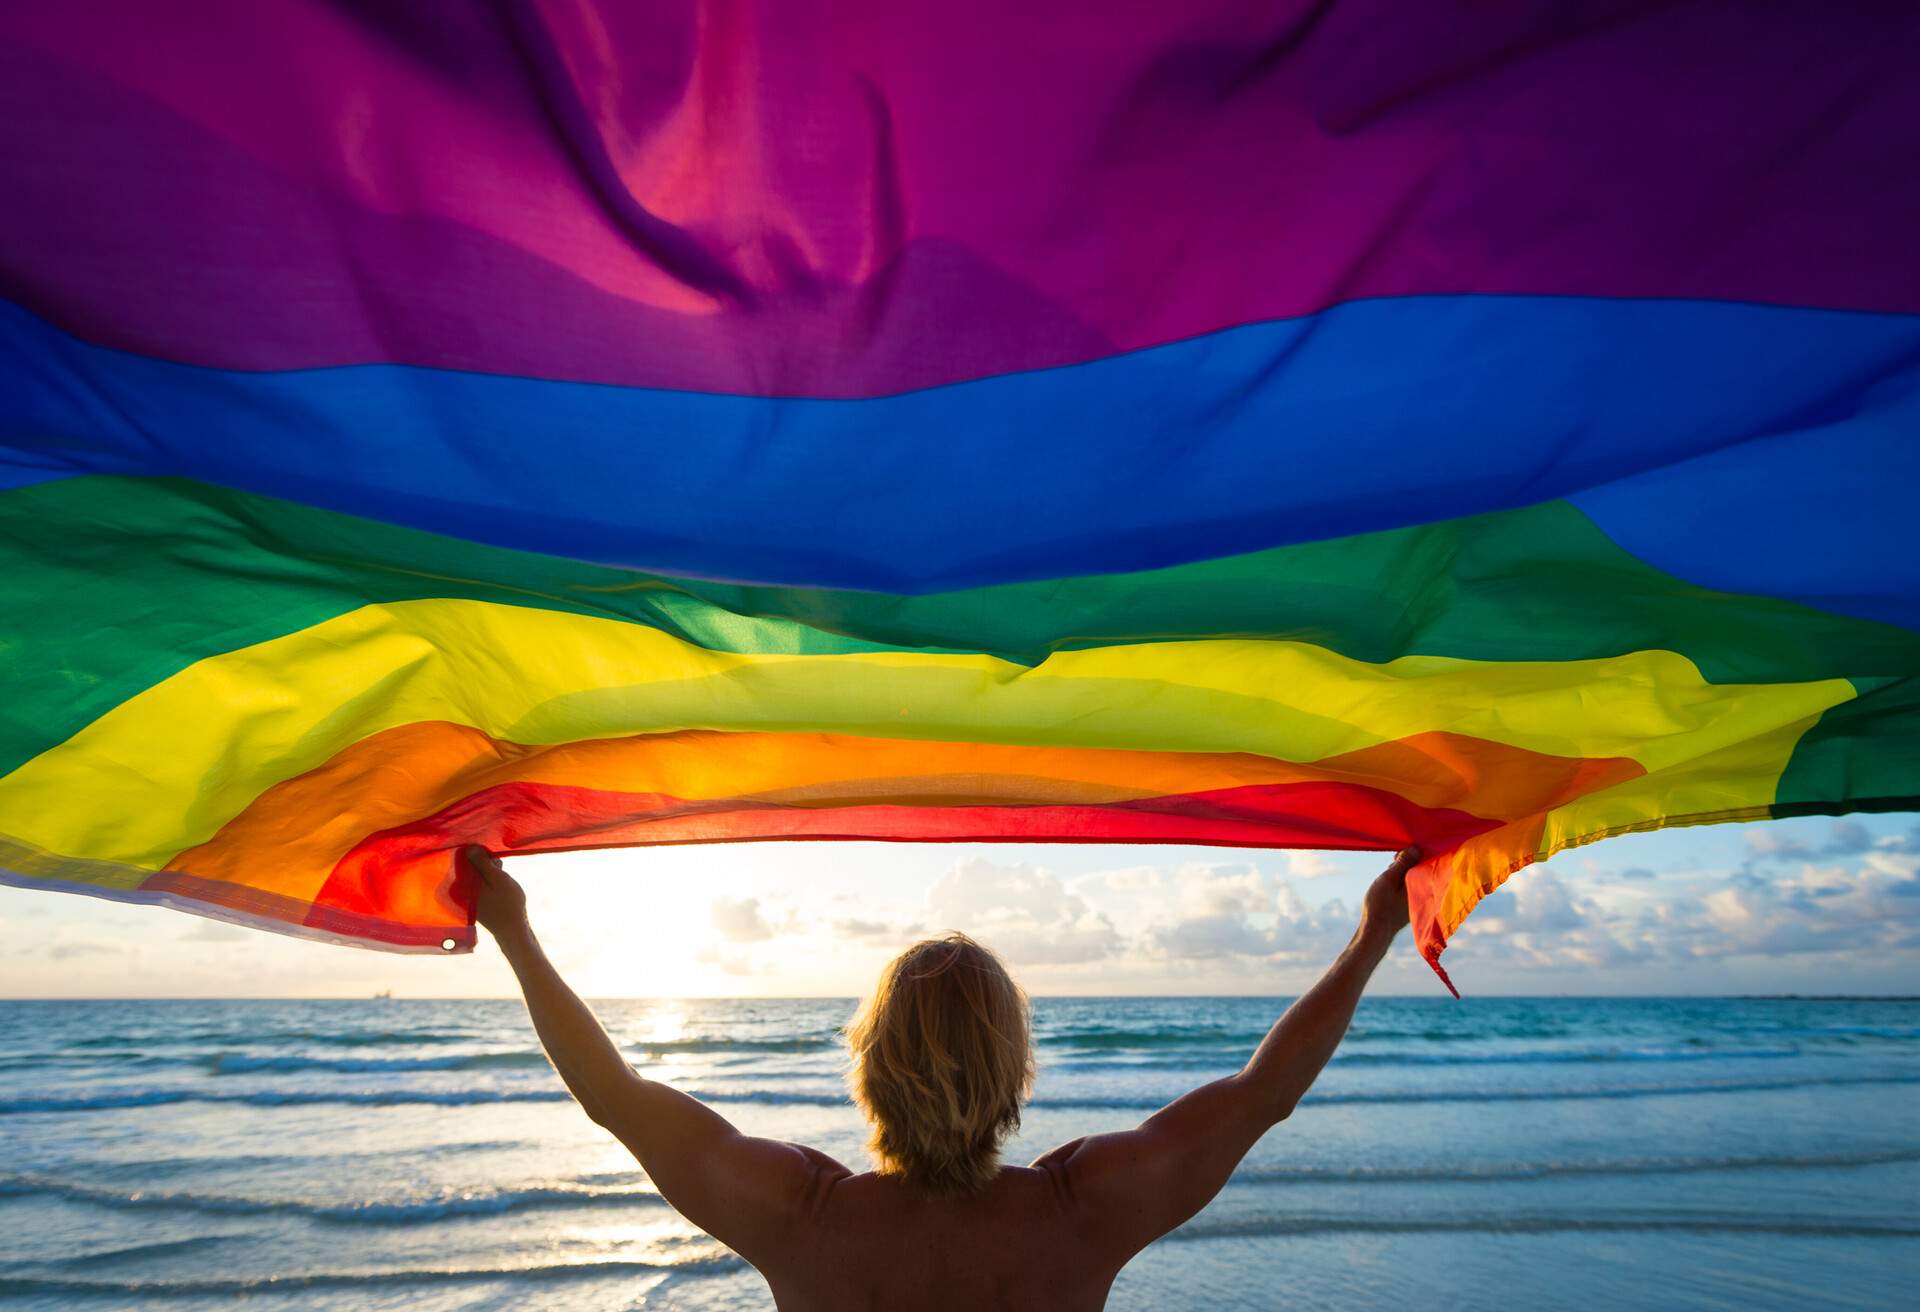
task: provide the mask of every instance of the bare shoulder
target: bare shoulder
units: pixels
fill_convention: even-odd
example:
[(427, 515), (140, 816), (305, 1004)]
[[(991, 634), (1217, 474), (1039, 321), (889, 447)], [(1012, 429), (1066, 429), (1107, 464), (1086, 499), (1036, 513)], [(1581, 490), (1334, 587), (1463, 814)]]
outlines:
[(1081, 1177), (1086, 1174), (1085, 1163), (1080, 1160), (1090, 1145), (1102, 1136), (1084, 1136), (1059, 1145), (1036, 1158), (1025, 1171), (1042, 1178), (1047, 1182), (1050, 1191), (1067, 1204), (1080, 1203), (1078, 1184)]
[(852, 1177), (855, 1173), (839, 1161), (828, 1154), (806, 1145), (782, 1141), (780, 1146), (796, 1154), (806, 1169), (813, 1173), (819, 1186), (828, 1186), (841, 1180)]
[(813, 1218), (817, 1218), (838, 1184), (851, 1174), (845, 1166), (828, 1154), (794, 1142), (743, 1135), (728, 1128), (697, 1143), (675, 1143), (640, 1158), (665, 1200), (690, 1221), (756, 1265), (777, 1260)]
[(844, 1182), (856, 1178), (855, 1173), (829, 1154), (806, 1145), (780, 1140), (760, 1140), (762, 1169), (770, 1181), (784, 1178), (785, 1185), (774, 1184), (774, 1193), (784, 1198), (784, 1205), (778, 1209), (786, 1215), (777, 1224), (781, 1234), (791, 1234), (793, 1223), (817, 1216)]
[(1096, 1221), (1095, 1231), (1129, 1255), (1192, 1217), (1219, 1192), (1246, 1151), (1273, 1123), (1247, 1096), (1242, 1080), (1227, 1076), (1182, 1096), (1135, 1128), (1080, 1138), (1061, 1145), (1036, 1159), (1034, 1167), (1057, 1177), (1060, 1194), (1079, 1212)]
[(1062, 1144), (1048, 1151), (1037, 1158), (1031, 1163), (1028, 1169), (1044, 1171), (1056, 1170), (1065, 1164), (1089, 1140), (1084, 1136)]
[(1057, 1182), (1056, 1186), (1065, 1196), (1076, 1201), (1096, 1202), (1105, 1189), (1116, 1184), (1125, 1187), (1116, 1177), (1135, 1164), (1146, 1146), (1147, 1137), (1140, 1129), (1080, 1137), (1062, 1144), (1036, 1158), (1029, 1169), (1042, 1173)]

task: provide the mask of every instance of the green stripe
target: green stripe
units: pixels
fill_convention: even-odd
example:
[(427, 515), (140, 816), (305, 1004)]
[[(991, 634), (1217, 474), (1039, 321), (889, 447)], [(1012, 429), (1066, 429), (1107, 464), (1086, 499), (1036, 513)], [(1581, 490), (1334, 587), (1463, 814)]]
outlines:
[(1920, 810), (1920, 678), (1854, 679), (1859, 697), (1829, 709), (1800, 740), (1779, 783), (1773, 809), (1776, 815), (1837, 813), (1841, 810)]
[[(671, 579), (479, 545), (195, 482), (88, 477), (42, 483), (0, 495), (0, 659), (9, 673), (0, 720), (0, 774), (61, 741), (111, 707), (203, 657), (278, 637), (372, 602), (448, 597), (511, 602), (645, 623), (707, 648), (732, 652), (981, 651), (1031, 666), (1054, 650), (1183, 637), (1255, 637), (1311, 642), (1371, 663), (1416, 653), (1486, 660), (1578, 660), (1660, 648), (1687, 655), (1712, 682), (1785, 682), (1834, 677), (1907, 678), (1920, 671), (1920, 634), (1775, 600), (1707, 592), (1652, 568), (1621, 550), (1565, 502), (1138, 573), (1030, 583), (920, 597), (731, 585)], [(1867, 721), (1847, 741), (1873, 739), (1878, 731)], [(1888, 770), (1907, 771), (1906, 757), (1888, 756)]]

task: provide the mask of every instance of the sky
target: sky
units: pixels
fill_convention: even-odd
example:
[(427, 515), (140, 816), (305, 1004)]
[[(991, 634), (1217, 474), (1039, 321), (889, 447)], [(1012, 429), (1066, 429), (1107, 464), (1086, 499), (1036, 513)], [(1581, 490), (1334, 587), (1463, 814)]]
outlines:
[[(859, 996), (891, 955), (920, 936), (961, 928), (996, 949), (1034, 995), (1293, 995), (1311, 983), (1352, 933), (1360, 893), (1388, 859), (1381, 854), (1252, 851), (1201, 847), (808, 842), (641, 849), (511, 859), (537, 933), (562, 972), (587, 997)], [(1920, 993), (1920, 815), (1886, 815), (1712, 826), (1616, 837), (1526, 869), (1480, 906), (1449, 948), (1446, 965), (1465, 994)], [(510, 996), (513, 979), (487, 937), (471, 956), (392, 955), (300, 940), (159, 909), (0, 887), (0, 997), (221, 997)], [(1404, 936), (1373, 987), (1384, 994), (1435, 995), (1443, 991)]]

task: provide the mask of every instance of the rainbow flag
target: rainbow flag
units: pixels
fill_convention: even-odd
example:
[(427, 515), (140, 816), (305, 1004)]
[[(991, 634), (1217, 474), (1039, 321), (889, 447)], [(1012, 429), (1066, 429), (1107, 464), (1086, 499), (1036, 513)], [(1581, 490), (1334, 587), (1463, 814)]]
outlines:
[(619, 5), (438, 6), (430, 15), (289, 1), (177, 12), (132, 2), (14, 7), (0, 24), (0, 861), (12, 883), (145, 902), (371, 947), (459, 951), (475, 936), (451, 852), (471, 841), (505, 852), (773, 838), (1158, 842), (1426, 851), (1410, 882), (1419, 946), (1432, 962), (1478, 899), (1532, 861), (1601, 836), (1674, 824), (1920, 806), (1920, 255), (1920, 27), (1909, 6), (1035, 6)]

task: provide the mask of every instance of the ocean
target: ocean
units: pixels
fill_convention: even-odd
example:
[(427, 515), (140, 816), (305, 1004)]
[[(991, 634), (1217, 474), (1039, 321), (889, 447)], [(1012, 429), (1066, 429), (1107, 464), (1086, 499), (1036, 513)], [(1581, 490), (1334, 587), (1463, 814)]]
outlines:
[[(1899, 1000), (1523, 999), (1367, 999), (1343, 1048), (1295, 1117), (1265, 1136), (1212, 1207), (1136, 1259), (1114, 1286), (1111, 1308), (1911, 1308), (1920, 1296), (1920, 1003)], [(758, 1275), (668, 1210), (624, 1152), (564, 1099), (517, 1001), (0, 1002), (0, 1306), (13, 1309), (177, 1308), (322, 1309), (745, 1309), (771, 1306)], [(689, 1000), (598, 1003), (604, 1022), (645, 1072), (706, 1096), (748, 1132), (799, 1140), (859, 1164), (863, 1129), (844, 1095), (838, 1030), (854, 1004), (839, 1000)], [(1087, 1133), (1128, 1126), (1183, 1090), (1239, 1066), (1285, 1000), (1060, 998), (1035, 1002), (1039, 1082), (1011, 1161)]]

